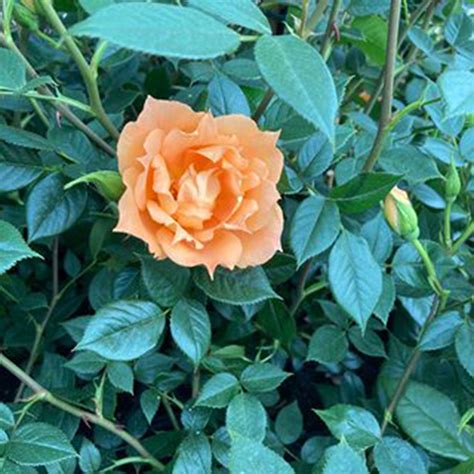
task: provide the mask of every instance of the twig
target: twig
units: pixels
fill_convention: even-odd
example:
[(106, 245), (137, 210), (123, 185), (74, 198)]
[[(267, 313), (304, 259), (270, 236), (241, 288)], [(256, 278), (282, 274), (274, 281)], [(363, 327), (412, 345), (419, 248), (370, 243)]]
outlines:
[[(83, 122), (66, 106), (60, 103), (53, 102), (53, 105), (60, 114), (64, 117), (74, 126), (83, 133), (103, 150), (109, 154), (115, 157), (115, 150), (90, 128)], [(37, 72), (18, 48), (13, 41), (7, 39), (4, 35), (0, 33), (0, 44), (8, 48), (18, 56), (25, 65), (28, 75), (33, 79), (40, 77)], [(46, 96), (55, 97), (52, 91), (46, 86), (42, 86), (37, 89), (41, 92), (40, 93)]]
[[(411, 16), (410, 21), (406, 27), (401, 30), (398, 41), (397, 46), (397, 50), (399, 49), (406, 38), (410, 29), (414, 26), (423, 14), (428, 7), (437, 0), (425, 0)], [(365, 113), (370, 114), (379, 96), (382, 91), (384, 82), (384, 70), (383, 68), (377, 81), (375, 90), (372, 96), (365, 109)]]
[(177, 419), (171, 406), (169, 396), (165, 393), (163, 393), (161, 399), (169, 418), (174, 430), (176, 431), (180, 431), (180, 427)]
[(315, 27), (324, 13), (325, 10), (328, 4), (328, 0), (320, 0), (317, 5), (309, 19), (307, 21), (301, 37), (304, 39), (306, 39)]
[(371, 151), (368, 158), (365, 163), (363, 168), (363, 172), (367, 172), (371, 170), (376, 162), (382, 149), (387, 126), (389, 125), (391, 117), (391, 112), (393, 96), (394, 74), (395, 62), (397, 50), (398, 33), (399, 27), (401, 4), (401, 0), (392, 0), (391, 4), (389, 20), (389, 27), (386, 54), (386, 58), (384, 80), (384, 88), (381, 113), (379, 120), (378, 131)]
[(274, 93), (271, 89), (268, 89), (259, 105), (256, 110), (252, 118), (256, 122), (260, 121), (259, 120), (262, 116), (270, 102), (273, 97)]
[[(37, 324), (35, 338), (25, 370), (26, 375), (30, 375), (37, 360), (39, 354), (39, 350), (44, 333), (57, 305), (69, 288), (95, 265), (96, 261), (94, 260), (77, 275), (73, 278), (59, 291), (57, 291), (57, 252), (53, 251), (53, 294), (44, 319), (41, 324)], [(25, 385), (22, 381), (15, 397), (15, 402), (20, 401)]]
[(45, 15), (47, 20), (60, 36), (66, 48), (75, 62), (80, 72), (86, 86), (91, 108), (103, 126), (113, 138), (118, 138), (119, 133), (109, 118), (103, 107), (96, 78), (94, 72), (85, 59), (81, 51), (67, 30), (53, 6), (52, 0), (38, 0), (41, 7), (41, 11)]
[(474, 233), (474, 221), (471, 221), (469, 225), (466, 228), (458, 239), (454, 243), (451, 249), (451, 253), (453, 254), (457, 253), (457, 252), (464, 242), (468, 240)]
[(56, 397), (50, 392), (34, 380), (12, 361), (3, 354), (0, 354), (0, 366), (2, 366), (32, 390), (35, 394), (38, 401), (46, 402), (59, 409), (87, 422), (97, 425), (120, 438), (126, 443), (133, 448), (157, 470), (161, 472), (165, 470), (165, 466), (159, 461), (133, 436), (107, 419), (85, 410), (80, 409)]
[[(384, 419), (381, 426), (381, 436), (382, 436), (392, 419), (397, 406), (405, 391), (408, 383), (421, 355), (421, 351), (418, 346), (413, 349), (401, 378), (398, 383), (392, 398), (385, 412)], [(446, 303), (447, 296), (445, 293), (441, 296), (436, 295), (429, 315), (422, 327), (417, 341), (420, 342), (424, 334), (432, 322), (443, 309)]]
[(339, 10), (341, 6), (342, 0), (333, 0), (333, 2), (328, 21), (321, 48), (321, 54), (325, 60), (327, 58), (327, 54), (329, 50), (331, 37), (333, 32), (333, 29), (336, 24), (336, 20)]

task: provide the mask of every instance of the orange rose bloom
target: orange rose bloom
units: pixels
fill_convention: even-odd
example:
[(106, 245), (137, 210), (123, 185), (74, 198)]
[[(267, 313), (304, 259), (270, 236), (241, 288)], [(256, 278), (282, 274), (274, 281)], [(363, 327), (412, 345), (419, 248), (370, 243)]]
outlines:
[(137, 121), (128, 123), (122, 131), (118, 145), (119, 169), (127, 189), (119, 201), (119, 222), (115, 230), (133, 235), (146, 242), (157, 259), (169, 258), (180, 265), (189, 267), (205, 265), (211, 276), (218, 265), (228, 268), (254, 266), (268, 261), (281, 246), (280, 241), (283, 224), (282, 212), (277, 203), (280, 197), (276, 187), (283, 168), (283, 156), (276, 146), (279, 133), (260, 131), (253, 120), (241, 115), (213, 117), (211, 113), (198, 113), (180, 102), (156, 100), (149, 97)]

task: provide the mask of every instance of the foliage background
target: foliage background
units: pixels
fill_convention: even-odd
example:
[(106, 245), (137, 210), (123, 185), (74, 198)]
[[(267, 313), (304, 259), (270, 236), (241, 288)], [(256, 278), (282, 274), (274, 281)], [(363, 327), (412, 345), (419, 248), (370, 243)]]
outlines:
[[(474, 137), (474, 54), (472, 1), (359, 0), (307, 1), (196, 0), (136, 4), (107, 0), (3, 1), (0, 43), (0, 400), (0, 471), (5, 474), (97, 472), (250, 473), (474, 473), (474, 447), (471, 422), (474, 393), (474, 328), (472, 318), (473, 259), (471, 250)], [(280, 187), (286, 220), (282, 252), (261, 268), (218, 272), (213, 282), (202, 269), (179, 268), (169, 261), (154, 261), (140, 242), (112, 232), (117, 219), (116, 201), (122, 190), (113, 147), (122, 124), (136, 117), (147, 95), (186, 102), (196, 110), (210, 109), (215, 115), (238, 113), (253, 116), (265, 130), (281, 130), (280, 145), (287, 163)], [(396, 183), (408, 190), (419, 218), (420, 241), (407, 242), (390, 230), (378, 204)]]

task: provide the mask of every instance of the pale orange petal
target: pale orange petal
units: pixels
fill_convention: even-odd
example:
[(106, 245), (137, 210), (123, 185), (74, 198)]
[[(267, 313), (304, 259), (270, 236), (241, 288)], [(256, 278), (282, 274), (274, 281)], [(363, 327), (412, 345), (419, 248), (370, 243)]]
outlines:
[(281, 236), (283, 228), (283, 214), (279, 206), (274, 206), (270, 213), (270, 219), (267, 223), (267, 225), (254, 233), (236, 232), (242, 244), (243, 250), (241, 258), (236, 266), (243, 268), (250, 266), (255, 266), (263, 264), (269, 260), (277, 251), (281, 250)]

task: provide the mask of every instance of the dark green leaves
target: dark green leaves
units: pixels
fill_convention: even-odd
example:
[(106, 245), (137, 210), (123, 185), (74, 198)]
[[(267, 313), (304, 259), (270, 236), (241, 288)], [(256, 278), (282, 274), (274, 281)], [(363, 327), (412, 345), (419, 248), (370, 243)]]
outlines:
[(329, 280), (334, 296), (340, 305), (358, 323), (363, 331), (376, 306), (382, 291), (382, 274), (380, 268), (371, 253), (365, 240), (344, 230), (339, 237), (331, 252), (329, 259)]
[(154, 347), (163, 331), (165, 323), (165, 319), (159, 307), (151, 302), (137, 301), (117, 301), (106, 306), (99, 310), (89, 323), (83, 336), (76, 349), (92, 351), (109, 360), (124, 361), (131, 360), (141, 356)]
[(211, 111), (216, 116), (231, 114), (240, 114), (248, 116), (250, 115), (250, 110), (247, 99), (239, 86), (225, 76), (218, 74), (212, 80), (209, 84), (208, 93), (208, 100)]
[(377, 468), (381, 474), (426, 474), (427, 470), (422, 459), (415, 448), (405, 441), (401, 439), (393, 437), (385, 437), (374, 447), (374, 459)]
[(330, 194), (330, 198), (335, 201), (341, 211), (345, 213), (359, 213), (369, 209), (380, 202), (397, 183), (401, 176), (384, 173), (365, 173), (355, 177), (343, 185), (333, 188)]
[(5, 192), (12, 191), (23, 188), (32, 182), (42, 174), (43, 170), (43, 164), (37, 155), (33, 152), (25, 148), (15, 147), (4, 145), (0, 143), (0, 192)]
[(87, 194), (85, 190), (80, 188), (74, 188), (64, 192), (65, 181), (60, 174), (51, 174), (38, 183), (33, 189), (28, 197), (26, 212), (27, 212), (28, 235), (29, 241), (34, 241), (40, 238), (52, 236), (59, 234), (70, 228), (78, 219), (84, 210), (87, 199)]
[(17, 128), (4, 125), (0, 125), (0, 140), (13, 145), (38, 150), (44, 150), (49, 151), (53, 149), (50, 143), (44, 138), (34, 133)]
[(260, 443), (264, 440), (265, 436), (267, 421), (265, 409), (259, 401), (253, 396), (245, 394), (240, 394), (233, 398), (228, 407), (226, 414), (226, 427), (230, 437), (234, 439), (241, 437), (249, 438)]
[(325, 423), (333, 435), (340, 440), (345, 439), (350, 446), (357, 450), (362, 450), (374, 445), (381, 437), (379, 424), (373, 415), (365, 409), (356, 406), (344, 405), (336, 405), (326, 410), (315, 410), (318, 415)]
[(310, 258), (326, 250), (335, 240), (340, 230), (340, 221), (339, 212), (336, 205), (320, 196), (311, 196), (303, 201), (298, 207), (291, 223), (290, 238), (292, 248), (297, 258), (298, 265), (300, 265)]
[(203, 268), (196, 269), (194, 276), (194, 280), (197, 286), (202, 290), (210, 297), (218, 301), (235, 305), (255, 303), (271, 298), (278, 298), (278, 295), (273, 291), (263, 270), (259, 267), (250, 267), (243, 270), (237, 270), (229, 271), (221, 268), (217, 268), (212, 281), (207, 271)]
[(411, 382), (399, 403), (396, 412), (397, 419), (403, 430), (416, 442), (428, 450), (445, 457), (464, 461), (468, 456), (468, 449), (463, 445), (458, 428), (460, 417), (458, 411), (454, 403), (445, 395), (431, 387), (415, 382)]
[(327, 364), (341, 362), (346, 356), (348, 348), (348, 343), (344, 332), (339, 328), (333, 325), (324, 325), (317, 329), (311, 338), (308, 350), (307, 359)]
[(142, 269), (142, 278), (150, 297), (160, 305), (167, 307), (175, 305), (183, 295), (187, 287), (190, 276), (190, 272), (187, 268), (178, 266), (168, 259), (159, 261), (152, 257), (141, 257)]
[(474, 378), (474, 326), (472, 322), (466, 321), (456, 332), (455, 344), (456, 350), (459, 360), (468, 373)]
[(211, 337), (211, 329), (209, 317), (205, 308), (201, 303), (191, 300), (181, 300), (173, 309), (171, 319), (171, 333), (175, 342), (184, 353), (197, 365), (205, 354), (209, 346)]
[(21, 426), (15, 432), (10, 441), (8, 448), (8, 459), (22, 466), (34, 466), (47, 465), (76, 457), (77, 455), (64, 433), (54, 426), (44, 423), (30, 423)]
[(0, 89), (19, 90), (26, 84), (26, 74), (25, 65), (17, 55), (8, 49), (0, 48)]
[(238, 438), (232, 443), (230, 459), (230, 474), (254, 474), (258, 473), (273, 474), (295, 474), (291, 466), (273, 451), (262, 444), (246, 438)]
[(251, 392), (264, 392), (274, 390), (290, 375), (278, 367), (268, 363), (257, 363), (247, 367), (242, 373), (240, 380), (245, 389)]
[(447, 116), (454, 116), (474, 113), (474, 74), (468, 71), (452, 71), (447, 71), (440, 76), (438, 80), (438, 84), (443, 97), (447, 104)]
[(324, 458), (324, 467), (323, 474), (339, 474), (343, 472), (353, 474), (368, 474), (368, 470), (362, 455), (358, 453), (344, 442), (342, 442), (336, 446), (330, 447), (326, 452)]
[(18, 262), (27, 258), (38, 257), (42, 256), (30, 249), (19, 232), (16, 228), (7, 222), (0, 220), (0, 274), (4, 273)]
[(299, 114), (318, 128), (334, 143), (335, 121), (338, 103), (333, 79), (324, 61), (317, 51), (302, 40), (290, 35), (283, 36), (264, 36), (257, 43), (255, 50), (256, 59), (259, 67), (265, 79), (278, 96), (296, 110)]
[(204, 385), (196, 403), (199, 406), (204, 406), (212, 408), (222, 408), (228, 405), (229, 401), (239, 392), (239, 383), (235, 376), (229, 373), (220, 373), (210, 378)]
[(173, 469), (173, 474), (189, 474), (193, 470), (205, 474), (210, 474), (211, 472), (212, 454), (208, 439), (203, 433), (197, 434), (192, 433), (183, 441), (179, 447), (177, 459)]
[(77, 36), (85, 36), (102, 39), (126, 48), (150, 54), (178, 58), (201, 59), (210, 59), (235, 50), (239, 45), (239, 38), (237, 34), (211, 17), (197, 10), (170, 5), (139, 3), (127, 3), (113, 5), (100, 10), (89, 18), (71, 28), (71, 33)]

